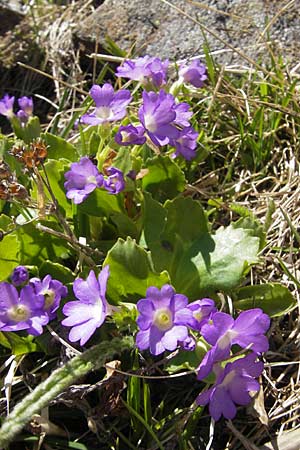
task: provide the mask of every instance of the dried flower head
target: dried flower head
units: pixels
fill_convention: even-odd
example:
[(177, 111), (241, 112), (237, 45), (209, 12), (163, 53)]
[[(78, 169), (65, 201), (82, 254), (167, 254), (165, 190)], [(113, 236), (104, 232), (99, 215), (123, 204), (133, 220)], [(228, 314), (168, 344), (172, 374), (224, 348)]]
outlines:
[(31, 142), (29, 148), (24, 145), (19, 145), (15, 146), (11, 149), (10, 153), (25, 166), (26, 169), (31, 169), (39, 165), (44, 162), (47, 156), (47, 145), (42, 139), (38, 139)]
[(0, 161), (0, 181), (3, 180), (8, 180), (12, 178), (12, 174), (11, 170), (9, 166), (5, 161), (1, 160)]
[(14, 180), (1, 180), (0, 185), (0, 198), (1, 200), (10, 201), (16, 198), (21, 200), (26, 198), (28, 197), (28, 193), (25, 187), (16, 181)]

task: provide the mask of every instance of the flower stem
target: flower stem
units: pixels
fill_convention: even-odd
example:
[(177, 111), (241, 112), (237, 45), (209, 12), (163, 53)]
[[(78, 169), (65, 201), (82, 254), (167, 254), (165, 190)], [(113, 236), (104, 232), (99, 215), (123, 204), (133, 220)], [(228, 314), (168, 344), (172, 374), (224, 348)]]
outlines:
[(109, 342), (105, 341), (93, 347), (82, 354), (75, 357), (68, 362), (62, 367), (56, 370), (44, 381), (38, 386), (19, 403), (16, 406), (9, 416), (4, 421), (0, 431), (0, 448), (7, 446), (30, 420), (32, 416), (48, 405), (56, 396), (62, 392), (75, 381), (89, 372), (90, 370), (99, 368), (104, 364), (106, 360), (112, 358), (115, 354), (131, 348), (133, 344), (132, 338), (126, 337), (122, 339), (116, 337)]

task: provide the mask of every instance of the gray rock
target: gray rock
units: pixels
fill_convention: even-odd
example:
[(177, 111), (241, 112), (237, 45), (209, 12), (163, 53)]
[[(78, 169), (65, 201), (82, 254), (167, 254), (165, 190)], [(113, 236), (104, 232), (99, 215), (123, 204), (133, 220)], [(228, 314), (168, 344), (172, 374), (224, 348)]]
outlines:
[(287, 4), (286, 0), (269, 1), (265, 0), (208, 0), (204, 1), (182, 0), (170, 0), (169, 4), (161, 0), (106, 0), (91, 15), (78, 26), (76, 34), (79, 38), (85, 41), (93, 40), (103, 45), (106, 34), (123, 49), (128, 51), (135, 45), (134, 54), (147, 54), (159, 56), (163, 58), (179, 59), (203, 53), (203, 43), (207, 40), (211, 51), (224, 51), (219, 58), (223, 62), (229, 63), (235, 57), (228, 46), (238, 47), (248, 55), (256, 58), (265, 52), (265, 46), (257, 43), (264, 42), (270, 36), (277, 46), (283, 49), (289, 58), (296, 61), (299, 48), (300, 36), (300, 21), (299, 14), (300, 0), (296, 0), (287, 10), (281, 13), (262, 38), (261, 34), (267, 25), (267, 20), (272, 18)]

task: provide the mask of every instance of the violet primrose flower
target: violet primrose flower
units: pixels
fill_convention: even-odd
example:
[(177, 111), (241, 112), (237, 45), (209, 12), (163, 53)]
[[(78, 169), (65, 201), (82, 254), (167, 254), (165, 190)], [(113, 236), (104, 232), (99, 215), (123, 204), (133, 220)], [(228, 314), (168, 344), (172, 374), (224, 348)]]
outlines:
[(90, 94), (95, 103), (96, 107), (93, 113), (89, 114), (84, 114), (81, 118), (79, 122), (92, 125), (97, 125), (119, 120), (125, 117), (126, 113), (126, 108), (132, 99), (131, 95), (129, 90), (120, 90), (115, 93), (112, 86), (108, 83), (106, 83), (101, 87), (98, 85), (93, 85), (90, 91)]
[(236, 405), (246, 405), (251, 402), (250, 391), (259, 391), (260, 385), (255, 379), (263, 372), (263, 362), (255, 362), (257, 354), (251, 353), (249, 355), (226, 365), (225, 369), (219, 369), (220, 371), (214, 386), (203, 392), (196, 398), (196, 403), (203, 406), (209, 403), (209, 412), (215, 421), (219, 420), (222, 415), (227, 419), (232, 419), (236, 414)]
[(72, 199), (75, 204), (80, 204), (87, 198), (89, 194), (97, 188), (103, 186), (103, 176), (98, 170), (96, 166), (92, 163), (88, 157), (82, 157), (79, 162), (75, 162), (71, 164), (71, 169), (64, 174), (66, 180), (67, 180), (64, 184), (64, 186), (67, 191), (66, 195), (68, 199)]
[(28, 116), (21, 108), (16, 114), (16, 115), (21, 123), (23, 127), (28, 121)]
[(68, 291), (66, 287), (58, 280), (52, 279), (51, 275), (46, 275), (42, 280), (38, 278), (31, 278), (29, 283), (33, 288), (36, 294), (44, 296), (44, 301), (43, 310), (49, 318), (49, 321), (56, 317), (56, 311), (59, 307), (60, 303), (62, 297), (66, 297)]
[(199, 134), (195, 131), (193, 127), (186, 127), (180, 131), (179, 136), (175, 139), (170, 139), (170, 145), (176, 148), (176, 152), (175, 150), (174, 156), (176, 157), (180, 155), (184, 157), (187, 160), (191, 160), (196, 156), (197, 140)]
[(138, 81), (145, 85), (151, 83), (157, 88), (161, 86), (166, 83), (166, 75), (169, 63), (169, 60), (162, 61), (161, 59), (147, 55), (146, 56), (138, 58), (135, 60), (125, 60), (123, 64), (117, 68), (116, 76), (130, 79), (136, 81)]
[(185, 102), (175, 104), (174, 102), (174, 107), (173, 107), (176, 113), (176, 117), (175, 118), (174, 123), (182, 127), (188, 127), (190, 126), (189, 119), (192, 117), (193, 113), (190, 109), (190, 105), (189, 104)]
[(207, 298), (203, 298), (203, 299), (195, 301), (191, 303), (186, 307), (192, 312), (192, 318), (188, 321), (188, 325), (193, 329), (200, 332), (203, 325), (207, 323), (211, 317), (217, 310), (215, 306), (215, 302), (211, 299)]
[(25, 124), (28, 120), (28, 118), (32, 115), (33, 111), (33, 101), (31, 97), (28, 97), (24, 96), (18, 99), (19, 108), (20, 107), (21, 109), (17, 112), (17, 116), (21, 122), (21, 123)]
[(263, 313), (260, 308), (256, 308), (241, 312), (235, 321), (228, 313), (216, 312), (206, 324), (201, 327), (201, 332), (206, 341), (213, 346), (207, 353), (200, 364), (197, 378), (200, 380), (206, 377), (211, 371), (215, 362), (229, 358), (231, 346), (237, 344), (243, 348), (249, 348), (256, 353), (261, 353), (267, 351), (269, 347), (268, 339), (264, 334), (268, 329), (270, 325), (270, 319), (268, 315)]
[(179, 137), (180, 133), (175, 124), (176, 118), (180, 115), (180, 111), (176, 112), (175, 98), (171, 94), (167, 94), (163, 89), (159, 93), (143, 91), (142, 95), (143, 99), (143, 103), (139, 110), (138, 115), (141, 122), (154, 144), (160, 146), (168, 144), (171, 138), (175, 139)]
[(122, 171), (114, 167), (111, 167), (106, 169), (106, 171), (109, 176), (105, 179), (104, 180), (104, 188), (111, 194), (117, 194), (121, 192), (125, 187), (125, 183), (124, 176)]
[(21, 266), (17, 266), (13, 271), (11, 277), (12, 282), (14, 286), (19, 286), (26, 282), (29, 278), (29, 274), (27, 269), (25, 266), (19, 265)]
[(106, 291), (107, 280), (109, 276), (109, 266), (105, 266), (100, 273), (97, 279), (95, 273), (91, 270), (86, 280), (79, 278), (74, 281), (73, 285), (73, 289), (75, 296), (80, 301), (72, 301), (65, 304), (63, 308), (63, 313), (68, 317), (62, 321), (62, 325), (72, 327), (69, 334), (69, 339), (72, 343), (80, 340), (80, 345), (83, 346), (103, 323), (107, 315), (111, 313), (112, 308), (107, 302), (105, 297)]
[(168, 144), (178, 147), (178, 152), (182, 151), (186, 155), (190, 156), (196, 146), (196, 139), (198, 135), (190, 125), (189, 120), (193, 114), (188, 103), (180, 103), (176, 104), (174, 96), (165, 92), (164, 90), (160, 90), (159, 93), (143, 91), (143, 103), (139, 110), (138, 115), (141, 122), (154, 144), (160, 146)]
[(148, 287), (146, 294), (146, 298), (139, 300), (137, 304), (137, 308), (139, 312), (137, 323), (140, 329), (136, 337), (136, 345), (141, 350), (150, 349), (151, 354), (158, 355), (167, 350), (171, 351), (175, 350), (179, 342), (187, 342), (188, 334), (187, 323), (192, 317), (192, 312), (187, 308), (188, 302), (187, 297), (181, 294), (176, 294), (174, 290), (170, 285), (166, 284), (160, 290), (155, 287)]
[(3, 98), (0, 101), (0, 114), (5, 116), (8, 118), (12, 118), (14, 115), (13, 110), (13, 106), (15, 98), (14, 96), (11, 97), (7, 94), (5, 94)]
[(193, 337), (192, 338), (189, 334), (186, 339), (178, 344), (184, 349), (182, 350), (189, 351), (194, 351), (196, 347), (196, 342)]
[(205, 65), (201, 63), (199, 59), (195, 59), (197, 60), (193, 60), (190, 64), (182, 64), (179, 69), (179, 76), (185, 83), (189, 83), (193, 85), (193, 86), (197, 88), (201, 88), (204, 84), (204, 82), (207, 78), (206, 70), (206, 66)]
[(13, 331), (26, 330), (28, 333), (36, 336), (42, 334), (43, 330), (43, 325), (47, 324), (49, 320), (43, 309), (44, 303), (44, 297), (41, 295), (36, 295), (32, 286), (28, 285), (22, 288), (19, 296), (17, 289), (12, 285), (6, 282), (0, 282), (0, 331)]
[(33, 101), (31, 97), (28, 97), (24, 96), (20, 98), (19, 97), (18, 102), (19, 106), (21, 110), (22, 110), (28, 115), (26, 116), (31, 116), (33, 112)]
[(150, 60), (147, 65), (147, 69), (150, 70), (150, 74), (149, 78), (153, 85), (157, 88), (161, 86), (166, 83), (166, 76), (169, 63), (168, 59), (164, 61), (158, 58), (151, 58), (150, 56)]
[(130, 125), (126, 125), (128, 126), (120, 126), (118, 131), (115, 136), (115, 141), (120, 145), (126, 146), (135, 145), (140, 145), (145, 143), (146, 142), (146, 138), (144, 135), (145, 130), (144, 129), (141, 125), (134, 127), (136, 126)]

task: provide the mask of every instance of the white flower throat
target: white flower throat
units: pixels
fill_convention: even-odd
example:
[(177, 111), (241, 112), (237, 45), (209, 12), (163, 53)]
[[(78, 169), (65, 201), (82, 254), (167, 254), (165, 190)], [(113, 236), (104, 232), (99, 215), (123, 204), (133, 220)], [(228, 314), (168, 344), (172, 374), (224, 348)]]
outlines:
[(166, 308), (161, 308), (156, 311), (154, 315), (154, 325), (162, 331), (165, 331), (171, 328), (173, 324), (172, 314), (170, 310)]
[(23, 305), (17, 305), (10, 308), (7, 313), (10, 320), (11, 320), (17, 323), (19, 322), (26, 321), (30, 316), (30, 312), (27, 306)]

